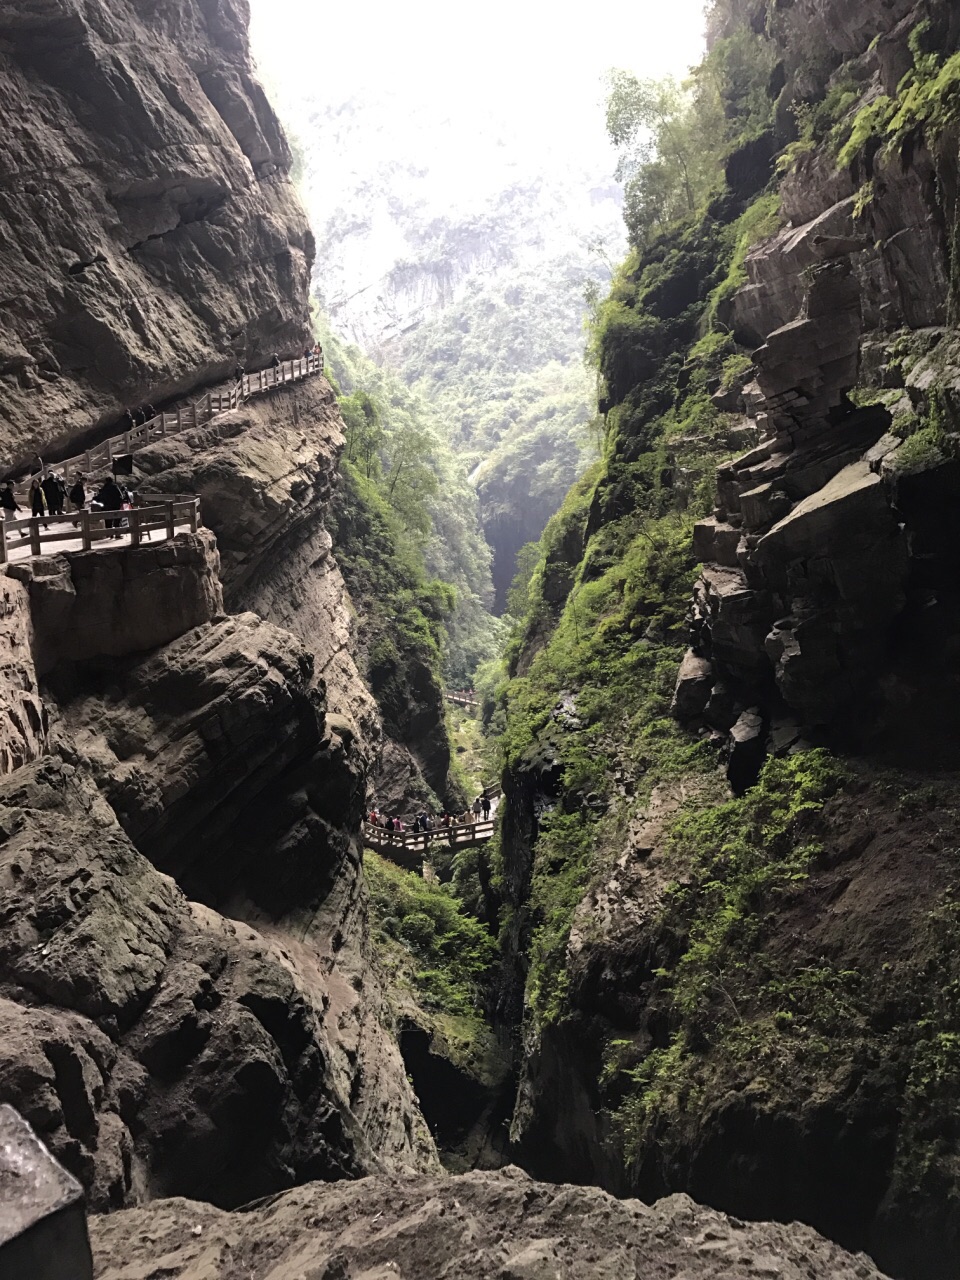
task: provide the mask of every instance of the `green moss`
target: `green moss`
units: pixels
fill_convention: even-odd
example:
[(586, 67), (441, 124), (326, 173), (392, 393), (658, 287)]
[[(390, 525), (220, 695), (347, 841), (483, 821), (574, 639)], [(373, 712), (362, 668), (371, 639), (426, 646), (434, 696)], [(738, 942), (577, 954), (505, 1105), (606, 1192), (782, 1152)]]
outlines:
[[(827, 752), (813, 751), (766, 763), (757, 786), (741, 799), (683, 814), (674, 822), (668, 838), (667, 857), (682, 876), (667, 892), (663, 929), (684, 941), (673, 971), (661, 971), (660, 981), (672, 1031), (669, 1047), (649, 1054), (637, 1066), (626, 1068), (625, 1099), (618, 1112), (628, 1160), (637, 1157), (652, 1127), (669, 1115), (695, 1106), (697, 1058), (704, 1046), (724, 1043), (735, 1061), (782, 1034), (796, 1035), (804, 1027), (816, 1037), (826, 1034), (825, 1018), (837, 1016), (834, 1007), (845, 982), (829, 971), (785, 975), (766, 970), (758, 952), (766, 919), (780, 897), (804, 881), (820, 849), (816, 841), (805, 837), (805, 819), (818, 812), (843, 782), (843, 770)], [(755, 1019), (742, 991), (766, 982), (768, 998)]]
[(706, 311), (706, 324), (712, 328), (716, 322), (718, 308), (731, 299), (747, 280), (745, 265), (747, 256), (751, 248), (762, 240), (775, 234), (781, 225), (779, 192), (772, 192), (760, 196), (724, 234), (732, 242), (733, 248), (726, 275), (711, 293)]
[(894, 470), (900, 473), (918, 471), (940, 464), (948, 455), (948, 448), (943, 433), (935, 426), (924, 426), (909, 435), (891, 458), (891, 462)]
[(382, 947), (402, 947), (408, 953), (412, 978), (418, 1000), (426, 1009), (461, 1018), (478, 1018), (487, 985), (491, 979), (496, 959), (496, 944), (480, 923), (462, 910), (461, 903), (443, 886), (426, 882), (418, 876), (394, 866), (369, 850), (364, 854), (364, 866), (377, 939)]

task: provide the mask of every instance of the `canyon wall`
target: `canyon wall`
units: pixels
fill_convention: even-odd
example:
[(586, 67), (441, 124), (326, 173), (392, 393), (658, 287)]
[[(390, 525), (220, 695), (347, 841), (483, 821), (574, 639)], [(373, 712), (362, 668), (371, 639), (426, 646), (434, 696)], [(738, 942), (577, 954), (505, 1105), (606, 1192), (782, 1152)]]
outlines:
[[(204, 529), (168, 543), (50, 555), (9, 567), (0, 578), (0, 808), (0, 955), (4, 1032), (0, 1095), (20, 1109), (101, 1209), (181, 1193), (234, 1205), (303, 1180), (436, 1167), (435, 1148), (406, 1077), (369, 932), (358, 832), (369, 779), (382, 754), (381, 719), (354, 663), (355, 623), (324, 519), (336, 485), (342, 429), (331, 387), (317, 376), (136, 454), (136, 480), (158, 490), (202, 493)], [(250, 67), (245, 5), (194, 0), (42, 0), (0, 7), (0, 87), (12, 123), (2, 143), (0, 270), (7, 288), (0, 356), (0, 451), (11, 470), (38, 448), (49, 460), (108, 432), (126, 405), (169, 400), (311, 342), (307, 295), (314, 243), (289, 178), (291, 153)]]
[(314, 250), (312, 237), (289, 178), (290, 150), (250, 65), (244, 3), (170, 0), (139, 4), (126, 0), (34, 0), (0, 6), (0, 92), (9, 124), (3, 140), (0, 274), (5, 302), (0, 351), (0, 450), (10, 463), (119, 419), (125, 405), (162, 401), (231, 372), (238, 360), (256, 366), (277, 350), (299, 355), (308, 329), (307, 291)]
[[(533, 1174), (592, 1182), (650, 1199), (679, 1190), (736, 1215), (806, 1221), (900, 1277), (946, 1280), (960, 1259), (954, 1128), (956, 1001), (956, 708), (960, 622), (956, 556), (960, 434), (956, 324), (958, 16), (946, 3), (843, 4), (827, 0), (778, 5), (727, 0), (715, 6), (712, 74), (733, 58), (723, 182), (703, 211), (635, 248), (599, 315), (598, 347), (608, 431), (604, 459), (546, 528), (524, 625), (510, 653), (502, 839), (506, 953), (497, 1014), (514, 1035), (521, 1082), (511, 1130), (517, 1156)], [(752, 135), (740, 114), (752, 58), (767, 107)]]

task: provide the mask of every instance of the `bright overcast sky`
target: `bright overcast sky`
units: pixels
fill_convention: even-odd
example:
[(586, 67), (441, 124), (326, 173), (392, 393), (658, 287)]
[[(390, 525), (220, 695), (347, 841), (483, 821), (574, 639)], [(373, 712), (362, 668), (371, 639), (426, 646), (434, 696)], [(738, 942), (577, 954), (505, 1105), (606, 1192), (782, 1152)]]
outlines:
[(611, 67), (624, 67), (642, 76), (681, 75), (701, 55), (704, 0), (586, 0), (567, 6), (544, 0), (490, 0), (481, 4), (452, 4), (447, 0), (364, 0), (322, 4), (321, 0), (251, 0), (253, 48), (267, 84), (278, 96), (303, 95), (336, 102), (357, 93), (394, 92), (414, 103), (436, 104), (452, 115), (472, 115), (485, 107), (497, 115), (509, 114), (522, 132), (539, 127), (551, 132), (575, 123), (584, 112), (601, 113), (602, 75)]

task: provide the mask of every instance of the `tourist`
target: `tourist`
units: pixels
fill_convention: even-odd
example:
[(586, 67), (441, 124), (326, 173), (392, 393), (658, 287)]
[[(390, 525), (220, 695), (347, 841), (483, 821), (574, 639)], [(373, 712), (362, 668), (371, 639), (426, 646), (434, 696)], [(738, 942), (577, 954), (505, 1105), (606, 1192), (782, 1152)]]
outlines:
[(121, 426), (126, 433), (133, 430), (137, 425), (135, 416), (131, 408), (127, 408), (121, 420)]
[(281, 361), (279, 355), (275, 352), (270, 363), (272, 368), (279, 369), (281, 365)]
[(241, 383), (245, 375), (245, 369), (243, 365), (238, 363), (235, 368), (234, 375), (236, 381)]
[(479, 820), (482, 809), (482, 801), (480, 796), (477, 796), (474, 801), (472, 806), (473, 822), (475, 823)]
[[(124, 502), (123, 493), (113, 477), (109, 477), (98, 492), (95, 500), (102, 509), (113, 512), (120, 512), (123, 508)], [(118, 530), (122, 520), (108, 517), (105, 521), (105, 528), (112, 530)], [(120, 538), (119, 532), (114, 532), (110, 535), (114, 538)]]
[(44, 470), (44, 466), (43, 461), (39, 454), (35, 454), (31, 464), (30, 475), (34, 476), (42, 474)]
[[(68, 495), (70, 503), (74, 512), (79, 514), (86, 508), (87, 496), (82, 473), (77, 472), (72, 486)], [(79, 527), (79, 521), (74, 521), (74, 528)]]
[[(31, 511), (33, 517), (42, 518), (46, 515), (46, 506), (44, 492), (40, 479), (36, 476), (31, 483), (30, 489)], [(49, 529), (48, 524), (44, 521), (44, 528)]]
[(482, 803), (483, 817), (485, 821), (489, 820), (491, 809), (491, 802), (489, 797), (485, 792), (482, 797)]
[(40, 483), (48, 511), (51, 516), (62, 515), (64, 500), (66, 496), (66, 487), (58, 474), (49, 470), (46, 475)]
[(441, 823), (443, 827), (447, 828), (451, 825), (452, 819), (451, 815), (445, 810), (441, 819)]
[[(5, 521), (16, 520), (21, 509), (17, 503), (12, 481), (7, 480), (0, 491), (0, 507), (3, 511), (3, 517)], [(20, 529), (21, 539), (28, 536), (26, 530)]]

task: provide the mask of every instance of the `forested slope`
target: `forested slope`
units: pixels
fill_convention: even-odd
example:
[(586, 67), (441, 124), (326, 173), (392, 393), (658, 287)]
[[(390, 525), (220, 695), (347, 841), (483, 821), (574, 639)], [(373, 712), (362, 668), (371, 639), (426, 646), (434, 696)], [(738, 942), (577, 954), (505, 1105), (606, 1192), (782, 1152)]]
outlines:
[(958, 646), (955, 272), (959, 19), (945, 3), (765, 5), (762, 0), (717, 0), (710, 12), (710, 53), (686, 90), (616, 78), (607, 123), (622, 152), (631, 252), (596, 315), (592, 336), (606, 426), (603, 454), (546, 528), (498, 689), (488, 691), (486, 714), (504, 730), (506, 800), (493, 874), (503, 900), (500, 1019), (515, 1030), (522, 1078), (512, 1129), (517, 1151), (530, 1169), (652, 1197), (678, 1188), (740, 1215), (798, 1218), (873, 1255), (893, 1276), (952, 1276), (958, 1264), (956, 850), (958, 825), (954, 720)]

